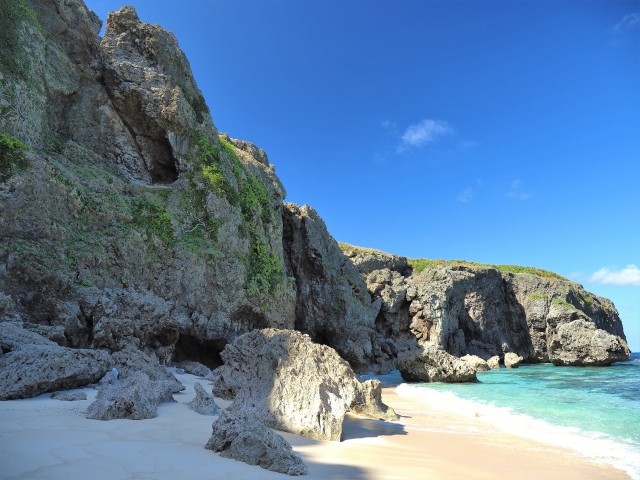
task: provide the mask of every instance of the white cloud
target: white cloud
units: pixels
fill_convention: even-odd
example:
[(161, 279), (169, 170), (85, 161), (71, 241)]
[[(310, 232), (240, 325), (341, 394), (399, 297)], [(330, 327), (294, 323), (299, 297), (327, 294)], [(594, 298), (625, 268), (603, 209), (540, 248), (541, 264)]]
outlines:
[(510, 189), (506, 194), (507, 197), (517, 199), (523, 201), (533, 197), (533, 193), (527, 193), (522, 191), (521, 187), (522, 183), (520, 179), (516, 179), (509, 183)]
[(440, 137), (447, 135), (453, 134), (454, 130), (445, 122), (437, 120), (427, 119), (413, 125), (409, 126), (401, 138), (403, 143), (398, 148), (399, 153), (411, 147), (416, 147), (436, 141)]
[(632, 28), (636, 27), (640, 25), (640, 14), (636, 13), (625, 15), (621, 21), (613, 27), (614, 31), (617, 33), (619, 33)]
[(473, 148), (479, 145), (479, 142), (477, 142), (472, 140), (468, 140), (461, 143), (460, 146), (461, 149), (468, 149)]
[(506, 194), (508, 195), (507, 196), (511, 198), (515, 198), (521, 200), (525, 200), (534, 196), (530, 193), (520, 193), (510, 192)]
[(458, 200), (464, 203), (466, 203), (472, 199), (474, 197), (475, 193), (472, 188), (466, 188), (466, 189), (459, 193), (457, 197)]
[(640, 286), (640, 269), (636, 266), (632, 264), (619, 271), (611, 270), (607, 268), (603, 268), (594, 273), (590, 278), (590, 281), (595, 283), (602, 284), (625, 286)]

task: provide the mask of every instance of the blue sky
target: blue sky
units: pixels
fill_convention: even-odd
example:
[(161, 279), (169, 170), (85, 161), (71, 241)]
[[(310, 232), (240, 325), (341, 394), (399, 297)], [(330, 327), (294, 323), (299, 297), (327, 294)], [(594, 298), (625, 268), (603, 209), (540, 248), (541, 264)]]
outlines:
[[(412, 1), (197, 1), (131, 0), (142, 20), (172, 29), (187, 56), (219, 130), (265, 148), (288, 192), (288, 200), (317, 208), (335, 239), (408, 256), (529, 265), (552, 270), (583, 284), (587, 290), (612, 299), (619, 310), (631, 348), (640, 351), (640, 11), (637, 1)], [(102, 18), (122, 5), (122, 0), (90, 0), (85, 3)]]

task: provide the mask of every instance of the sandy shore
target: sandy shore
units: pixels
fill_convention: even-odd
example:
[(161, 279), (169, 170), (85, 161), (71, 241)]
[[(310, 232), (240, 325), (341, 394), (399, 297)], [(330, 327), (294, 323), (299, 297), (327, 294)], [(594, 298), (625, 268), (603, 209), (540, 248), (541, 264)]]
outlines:
[[(124, 420), (103, 421), (87, 420), (83, 413), (95, 397), (96, 391), (88, 388), (77, 390), (87, 393), (87, 401), (65, 402), (50, 399), (49, 394), (30, 399), (0, 402), (0, 478), (113, 480), (120, 479), (281, 479), (289, 477), (221, 457), (203, 448), (211, 433), (212, 417), (200, 416), (185, 406), (195, 395), (193, 385), (198, 379), (191, 375), (177, 375), (188, 389), (174, 396), (178, 403), (161, 405), (156, 419), (138, 421)], [(581, 460), (568, 452), (552, 451), (542, 444), (494, 432), (484, 423), (428, 410), (415, 400), (396, 396), (393, 389), (384, 389), (383, 397), (402, 417), (399, 423), (380, 422), (349, 415), (345, 422), (342, 443), (316, 441), (290, 434), (282, 434), (302, 457), (309, 470), (308, 479), (493, 479), (497, 478), (540, 479), (619, 479), (630, 478), (622, 471)], [(218, 401), (223, 408), (228, 402)]]

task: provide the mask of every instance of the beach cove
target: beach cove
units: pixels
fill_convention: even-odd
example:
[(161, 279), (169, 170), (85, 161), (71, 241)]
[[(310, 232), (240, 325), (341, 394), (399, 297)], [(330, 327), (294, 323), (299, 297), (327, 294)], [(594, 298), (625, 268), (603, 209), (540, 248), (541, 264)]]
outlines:
[[(175, 396), (177, 403), (160, 404), (157, 418), (139, 421), (123, 420), (99, 421), (86, 419), (83, 413), (96, 396), (96, 390), (86, 388), (72, 391), (87, 393), (86, 401), (64, 402), (53, 400), (48, 393), (31, 399), (13, 400), (0, 403), (0, 479), (35, 479), (80, 478), (90, 475), (92, 479), (168, 479), (183, 478), (268, 479), (287, 478), (282, 475), (222, 457), (203, 448), (211, 433), (211, 423), (216, 417), (202, 416), (188, 409), (185, 404), (194, 398), (194, 383), (204, 380), (184, 373), (178, 377), (187, 388)], [(520, 478), (624, 479), (631, 478), (628, 473), (610, 466), (590, 462), (568, 449), (564, 450), (525, 438), (503, 433), (480, 418), (471, 419), (464, 415), (434, 409), (417, 399), (398, 395), (395, 387), (383, 388), (383, 401), (394, 407), (400, 416), (399, 422), (384, 422), (348, 414), (345, 419), (342, 442), (318, 441), (279, 431), (308, 466), (309, 474), (303, 478), (361, 479)], [(231, 403), (217, 398), (216, 402), (223, 408)]]

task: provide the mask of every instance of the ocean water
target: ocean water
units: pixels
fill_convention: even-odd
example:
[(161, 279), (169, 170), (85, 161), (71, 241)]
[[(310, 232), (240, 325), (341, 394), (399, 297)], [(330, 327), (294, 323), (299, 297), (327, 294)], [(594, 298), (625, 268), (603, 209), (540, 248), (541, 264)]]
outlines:
[(473, 417), (479, 414), (481, 419), (504, 432), (532, 439), (548, 445), (572, 449), (576, 454), (596, 462), (611, 465), (624, 470), (634, 479), (640, 480), (640, 354), (634, 353), (629, 360), (606, 367), (555, 367), (551, 364), (524, 365), (517, 369), (500, 369), (476, 374), (481, 383), (467, 384), (424, 383), (404, 384), (398, 372), (378, 377), (385, 385), (397, 385), (396, 393), (401, 396), (417, 398), (435, 409)]

